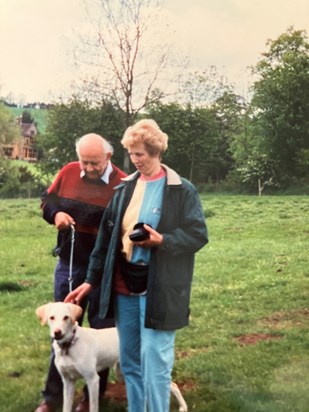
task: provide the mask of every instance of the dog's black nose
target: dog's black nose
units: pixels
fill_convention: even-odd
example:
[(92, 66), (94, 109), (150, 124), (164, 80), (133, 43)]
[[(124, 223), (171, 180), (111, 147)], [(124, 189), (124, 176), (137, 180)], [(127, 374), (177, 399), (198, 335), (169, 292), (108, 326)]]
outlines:
[(54, 331), (54, 337), (56, 340), (61, 338), (62, 336), (61, 330), (58, 330), (58, 329)]

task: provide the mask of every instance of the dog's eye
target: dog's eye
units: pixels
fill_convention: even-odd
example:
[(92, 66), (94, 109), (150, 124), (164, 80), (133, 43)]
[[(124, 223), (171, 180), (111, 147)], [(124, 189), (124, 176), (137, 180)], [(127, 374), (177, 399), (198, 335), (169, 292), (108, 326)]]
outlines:
[(54, 320), (56, 318), (54, 316), (50, 316), (50, 320)]
[(68, 320), (69, 318), (69, 316), (64, 316), (63, 320)]

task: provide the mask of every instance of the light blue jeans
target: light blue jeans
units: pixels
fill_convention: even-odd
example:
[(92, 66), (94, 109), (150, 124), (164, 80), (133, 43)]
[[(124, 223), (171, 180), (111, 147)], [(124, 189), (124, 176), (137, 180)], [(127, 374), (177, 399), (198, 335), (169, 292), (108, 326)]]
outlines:
[(125, 380), (127, 395), (129, 412), (168, 412), (170, 407), (170, 394), (171, 374), (174, 362), (175, 331), (166, 331), (150, 329), (144, 327), (146, 296), (133, 296), (117, 295), (115, 308), (116, 310), (116, 323), (120, 339), (120, 367)]

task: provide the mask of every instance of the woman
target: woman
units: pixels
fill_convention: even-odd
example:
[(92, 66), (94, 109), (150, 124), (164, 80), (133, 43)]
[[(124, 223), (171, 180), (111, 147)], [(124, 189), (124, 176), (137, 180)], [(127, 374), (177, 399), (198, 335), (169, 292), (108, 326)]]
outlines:
[[(160, 412), (169, 412), (171, 374), (174, 361), (174, 352), (175, 330), (187, 326), (189, 317), (189, 304), (194, 262), (194, 254), (208, 242), (206, 224), (198, 194), (195, 187), (161, 162), (161, 155), (167, 148), (168, 136), (162, 132), (156, 122), (148, 119), (139, 121), (127, 129), (121, 142), (127, 150), (137, 171), (131, 175), (123, 179), (103, 217), (95, 247), (91, 255), (85, 283), (76, 289), (67, 296), (66, 301), (78, 303), (97, 285), (101, 284), (100, 316), (104, 318), (113, 309), (115, 313), (115, 317), (120, 339), (120, 364), (126, 385), (129, 412)], [(141, 224), (139, 228), (134, 228), (137, 223)]]

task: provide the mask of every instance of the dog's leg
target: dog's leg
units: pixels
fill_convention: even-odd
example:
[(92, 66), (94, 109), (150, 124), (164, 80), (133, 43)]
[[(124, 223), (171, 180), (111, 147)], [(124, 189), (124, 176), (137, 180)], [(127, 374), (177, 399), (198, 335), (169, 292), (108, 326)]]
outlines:
[(188, 410), (187, 405), (176, 383), (172, 382), (171, 383), (171, 387), (170, 385), (171, 393), (174, 395), (178, 402), (179, 408), (179, 412), (187, 412)]
[(89, 412), (98, 412), (99, 410), (99, 381), (100, 379), (98, 374), (96, 374), (91, 377), (87, 379), (87, 384), (89, 396)]
[(72, 412), (73, 403), (74, 395), (74, 390), (75, 382), (68, 379), (63, 379), (63, 412)]

